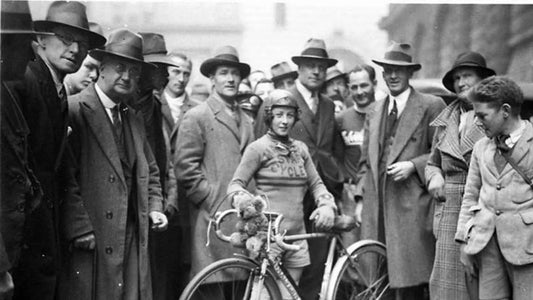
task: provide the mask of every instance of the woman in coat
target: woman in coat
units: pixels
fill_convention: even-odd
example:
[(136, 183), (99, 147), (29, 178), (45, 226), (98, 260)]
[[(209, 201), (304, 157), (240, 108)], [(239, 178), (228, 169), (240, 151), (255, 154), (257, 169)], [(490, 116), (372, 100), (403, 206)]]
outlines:
[(493, 70), (486, 67), (485, 59), (477, 52), (465, 52), (458, 56), (452, 68), (443, 78), (443, 84), (449, 90), (458, 94), (459, 98), (446, 107), (431, 125), (436, 127), (433, 146), (426, 169), (427, 186), (435, 201), (434, 225), (433, 226), (436, 239), (436, 254), (430, 281), (430, 295), (432, 299), (459, 299), (470, 299), (467, 287), (467, 281), (472, 282), (472, 278), (466, 278), (464, 268), (459, 259), (459, 244), (454, 240), (472, 149), (475, 142), (484, 136), (483, 130), (474, 124), (474, 114), (470, 104), (461, 96), (469, 89), (484, 78), (496, 74)]

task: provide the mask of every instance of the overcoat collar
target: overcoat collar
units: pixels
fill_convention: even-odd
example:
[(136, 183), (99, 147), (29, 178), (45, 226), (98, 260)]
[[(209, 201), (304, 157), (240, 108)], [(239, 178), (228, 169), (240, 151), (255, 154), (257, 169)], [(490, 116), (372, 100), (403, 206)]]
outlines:
[(384, 100), (375, 102), (374, 109), (368, 113), (367, 117), (369, 121), (369, 125), (368, 134), (369, 134), (367, 155), (371, 169), (374, 173), (374, 182), (378, 182), (379, 176), (378, 166), (379, 162), (381, 137), (380, 133), (381, 121), (381, 117), (383, 114), (383, 110), (387, 110), (388, 108), (385, 104), (389, 102)]
[(301, 112), (300, 117), (300, 121), (303, 125), (311, 139), (314, 143), (318, 143), (322, 138), (325, 133), (327, 128), (324, 126), (320, 126), (320, 124), (326, 124), (328, 116), (327, 113), (327, 106), (326, 99), (324, 99), (324, 95), (320, 94), (317, 96), (319, 97), (317, 109), (317, 113), (315, 114), (311, 111), (300, 92), (299, 92), (295, 86), (289, 90), (292, 93), (296, 100), (299, 108)]

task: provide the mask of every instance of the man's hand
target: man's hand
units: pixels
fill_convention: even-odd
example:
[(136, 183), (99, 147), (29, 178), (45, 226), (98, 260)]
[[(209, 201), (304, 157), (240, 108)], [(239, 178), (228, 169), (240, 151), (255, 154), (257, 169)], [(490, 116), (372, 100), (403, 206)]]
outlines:
[(460, 260), (463, 265), (464, 265), (466, 272), (469, 277), (477, 277), (477, 272), (478, 268), (476, 263), (475, 256), (466, 254), (464, 248), (467, 244), (461, 244), (460, 249)]
[(74, 239), (73, 244), (74, 247), (79, 249), (86, 250), (94, 250), (95, 246), (95, 237), (94, 233), (91, 232), (80, 237)]
[(403, 162), (398, 162), (388, 166), (387, 169), (387, 175), (391, 176), (393, 180), (397, 182), (400, 181), (406, 180), (415, 170), (415, 166), (413, 162), (409, 161), (401, 161)]
[(0, 299), (11, 299), (12, 295), (13, 295), (14, 285), (12, 278), (9, 272), (3, 272), (1, 273), (0, 274)]
[(364, 135), (362, 130), (360, 131), (347, 131), (345, 130), (341, 132), (342, 137), (346, 146), (349, 146), (362, 145), (364, 140)]
[(437, 173), (431, 179), (428, 185), (428, 190), (431, 196), (436, 199), (440, 201), (445, 201), (445, 194), (444, 190), (445, 182), (443, 177), (441, 174)]
[(334, 221), (335, 213), (332, 207), (328, 206), (321, 206), (323, 207), (316, 208), (312, 213), (309, 218), (310, 220), (314, 220), (316, 227), (321, 230), (329, 230), (334, 225)]
[(148, 214), (152, 223), (151, 228), (152, 230), (157, 231), (162, 231), (166, 230), (168, 225), (168, 220), (164, 213), (153, 211)]
[(355, 214), (356, 226), (359, 227), (361, 226), (362, 222), (362, 216), (363, 202), (364, 201), (360, 200), (356, 202), (355, 210)]

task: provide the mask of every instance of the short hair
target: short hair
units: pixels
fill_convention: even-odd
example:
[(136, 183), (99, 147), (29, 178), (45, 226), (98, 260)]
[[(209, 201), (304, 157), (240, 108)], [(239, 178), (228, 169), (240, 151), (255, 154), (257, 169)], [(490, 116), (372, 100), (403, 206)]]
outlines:
[(190, 66), (190, 67), (192, 71), (193, 65), (192, 61), (189, 57), (182, 53), (176, 52), (172, 52), (167, 55), (172, 56), (176, 56), (182, 59), (187, 62)]
[(371, 66), (367, 64), (359, 64), (361, 65), (356, 65), (353, 69), (349, 71), (347, 77), (349, 83), (349, 77), (351, 73), (355, 73), (363, 71), (366, 71), (369, 76), (369, 78), (373, 83), (376, 79), (376, 74), (375, 69)]
[(491, 107), (498, 108), (507, 103), (511, 108), (511, 114), (515, 116), (519, 115), (521, 110), (521, 106), (524, 100), (523, 93), (519, 86), (512, 80), (507, 77), (501, 76), (491, 76), (484, 79), (477, 84), (468, 92), (467, 97), (471, 102), (488, 103)]

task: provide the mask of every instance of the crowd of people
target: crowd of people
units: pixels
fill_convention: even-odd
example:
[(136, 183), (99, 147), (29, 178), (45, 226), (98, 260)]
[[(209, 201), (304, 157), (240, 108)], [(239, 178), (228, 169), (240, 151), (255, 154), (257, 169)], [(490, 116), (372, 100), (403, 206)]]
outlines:
[[(331, 229), (336, 214), (353, 215), (359, 228), (342, 236), (347, 244), (365, 238), (386, 244), (389, 280), (395, 299), (532, 299), (533, 293), (533, 240), (532, 125), (519, 117), (524, 95), (514, 81), (495, 74), (480, 53), (470, 51), (459, 54), (441, 83), (458, 97), (447, 105), (440, 97), (417, 92), (409, 81), (422, 66), (415, 62), (410, 44), (392, 42), (382, 57), (371, 60), (380, 67), (388, 91), (379, 93), (374, 66), (362, 64), (343, 74), (322, 39), (309, 38), (301, 52), (290, 58), (298, 70), (293, 70), (286, 60), (273, 64), (269, 73), (251, 68), (231, 45), (218, 47), (212, 57), (202, 62), (199, 69), (211, 86), (193, 86), (194, 93), (187, 93), (193, 63), (186, 54), (167, 52), (164, 35), (118, 28), (104, 38), (100, 25), (88, 21), (84, 4), (74, 1), (55, 1), (50, 5), (45, 20), (33, 21), (26, 1), (7, 1), (1, 3), (1, 135), (0, 299), (176, 299), (192, 276), (213, 262), (240, 252), (208, 231), (213, 213), (233, 207), (228, 196), (242, 192), (265, 195), (269, 200), (269, 209), (285, 214), (284, 228), (291, 234)], [(320, 290), (328, 241), (317, 239), (300, 242), (300, 250), (289, 254), (273, 246), (271, 254), (279, 256), (300, 289), (301, 299), (317, 299)], [(221, 295), (206, 293), (206, 299), (220, 299)], [(219, 282), (231, 280), (220, 275)]]

